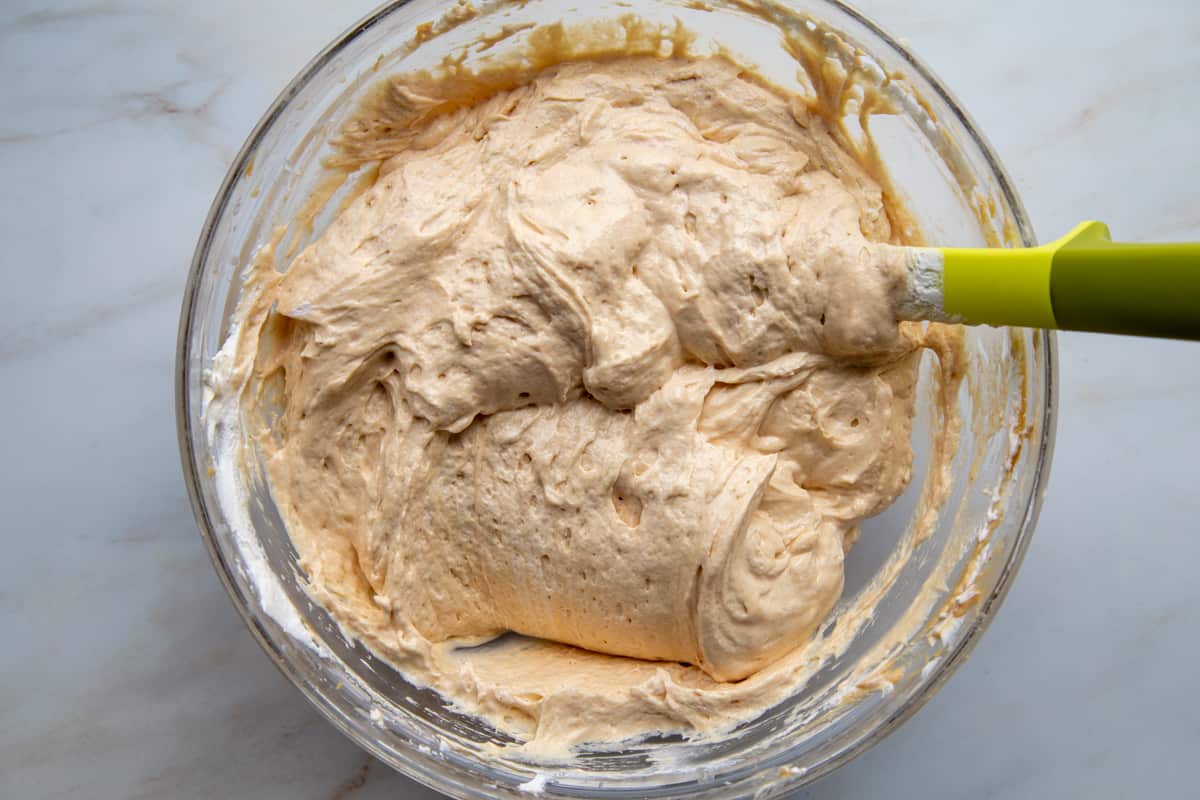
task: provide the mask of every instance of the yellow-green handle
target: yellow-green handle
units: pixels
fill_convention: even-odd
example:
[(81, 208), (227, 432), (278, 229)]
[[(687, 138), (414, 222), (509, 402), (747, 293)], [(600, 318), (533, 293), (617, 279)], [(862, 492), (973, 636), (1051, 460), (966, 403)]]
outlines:
[(969, 324), (1009, 325), (1200, 340), (1200, 243), (1174, 244), (1113, 243), (1103, 222), (1085, 222), (1057, 242), (1033, 248), (1001, 249), (943, 248), (943, 302), (946, 313)]

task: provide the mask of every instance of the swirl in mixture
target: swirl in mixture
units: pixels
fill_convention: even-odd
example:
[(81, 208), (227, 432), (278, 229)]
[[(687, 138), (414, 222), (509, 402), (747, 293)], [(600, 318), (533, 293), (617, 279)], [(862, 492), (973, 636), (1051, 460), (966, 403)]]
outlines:
[[(527, 84), (439, 118), (383, 163), (376, 179), (283, 274), (270, 273), (243, 319), (235, 369), (246, 385), (243, 402), (271, 417), (257, 434), (271, 484), (315, 593), (337, 618), (420, 680), (515, 729), (513, 709), (546, 727), (564, 726), (568, 707), (593, 687), (615, 705), (592, 704), (567, 741), (730, 716), (713, 697), (802, 645), (839, 599), (844, 558), (863, 519), (882, 510), (903, 490), (911, 475), (910, 433), (920, 331), (897, 325), (892, 308), (904, 284), (903, 267), (874, 245), (895, 240), (880, 188), (804, 106), (722, 59), (630, 58), (553, 66)], [(538, 639), (478, 653), (460, 649), (510, 631)], [(688, 689), (688, 698), (654, 704), (651, 679)]]

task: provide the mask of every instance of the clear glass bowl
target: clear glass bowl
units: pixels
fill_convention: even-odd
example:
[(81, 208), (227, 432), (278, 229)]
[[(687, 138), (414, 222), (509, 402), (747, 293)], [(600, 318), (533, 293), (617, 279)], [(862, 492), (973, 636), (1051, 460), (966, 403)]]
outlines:
[[(530, 790), (576, 797), (775, 797), (819, 777), (882, 739), (930, 697), (964, 658), (994, 614), (1026, 550), (1047, 476), (1054, 432), (1055, 340), (1048, 332), (979, 328), (967, 333), (968, 378), (956, 399), (963, 425), (945, 502), (928, 539), (915, 541), (923, 498), (935, 489), (930, 457), (940, 426), (934, 364), (924, 363), (914, 437), (916, 476), (909, 491), (886, 513), (867, 522), (848, 560), (845, 596), (829, 620), (882, 590), (872, 621), (795, 696), (715, 743), (663, 736), (621, 746), (584, 748), (570, 764), (533, 765), (509, 756), (504, 736), (446, 706), (437, 693), (413, 685), (343, 632), (306, 594), (290, 541), (261, 475), (247, 513), (223, 504), (202, 417), (206, 371), (229, 330), (243, 269), (278, 226), (287, 226), (321, 183), (329, 139), (378, 75), (427, 67), (503, 24), (610, 18), (630, 12), (665, 23), (676, 17), (697, 34), (699, 47), (718, 43), (783, 85), (798, 90), (796, 65), (781, 47), (780, 26), (814, 24), (838, 34), (833, 56), (856, 66), (873, 63), (901, 113), (872, 120), (872, 133), (926, 240), (945, 245), (1034, 244), (1032, 229), (1015, 191), (988, 145), (951, 95), (912, 53), (860, 13), (834, 0), (763, 1), (759, 16), (738, 9), (746, 2), (674, 0), (592, 2), (583, 12), (564, 0), (476, 3), (479, 15), (413, 49), (414, 32), (457, 6), (451, 1), (412, 0), (390, 4), (367, 17), (317, 56), (275, 101), (242, 147), (213, 204), (197, 248), (183, 303), (177, 362), (178, 431), (184, 470), (198, 523), (222, 581), (255, 636), (280, 669), (331, 722), (373, 755), (417, 780), (456, 798), (517, 797)], [(328, 218), (311, 229), (289, 228), (286, 239), (303, 246)], [(516, 35), (495, 47), (515, 46), (522, 38)]]

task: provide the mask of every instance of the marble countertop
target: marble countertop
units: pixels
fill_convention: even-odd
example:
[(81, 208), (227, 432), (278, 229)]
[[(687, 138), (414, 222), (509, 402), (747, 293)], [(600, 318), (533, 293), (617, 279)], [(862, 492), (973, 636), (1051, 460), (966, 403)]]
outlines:
[[(371, 7), (376, 0), (169, 3), (162, 0), (8, 0), (0, 11), (0, 235), (6, 253), (0, 301), (0, 499), (4, 514), (0, 585), (0, 797), (124, 797), (418, 798), (435, 795), (369, 758), (318, 716), (260, 652), (227, 599), (202, 548), (185, 494), (176, 447), (172, 375), (178, 309), (191, 252), (211, 198), (238, 146), (271, 99), (312, 54)], [(1053, 475), (1038, 531), (1008, 601), (970, 660), (915, 718), (865, 756), (799, 794), (803, 797), (922, 797), (1177, 796), (1190, 792), (1200, 737), (1200, 703), (1191, 686), (1200, 652), (1200, 468), (1200, 345), (1066, 334), (1061, 337), (1061, 413)], [(967, 105), (1006, 163), (1044, 240), (1086, 217), (1106, 220), (1119, 239), (1200, 240), (1200, 5), (1189, 0), (946, 2), (942, 0), (862, 0), (861, 7), (914, 46)]]

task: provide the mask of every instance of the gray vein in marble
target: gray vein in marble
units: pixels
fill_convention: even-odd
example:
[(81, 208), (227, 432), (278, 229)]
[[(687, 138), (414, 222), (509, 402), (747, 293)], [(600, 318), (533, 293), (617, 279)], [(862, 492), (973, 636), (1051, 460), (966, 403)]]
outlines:
[(89, 19), (101, 17), (114, 17), (151, 14), (150, 10), (133, 8), (112, 2), (107, 2), (64, 9), (41, 9), (23, 14), (6, 20), (0, 20), (0, 37), (9, 30), (57, 25), (66, 22), (84, 21)]
[(375, 759), (368, 756), (354, 774), (331, 795), (329, 800), (346, 800), (360, 791), (366, 784), (370, 776), (370, 771)]
[(93, 335), (107, 327), (125, 321), (152, 306), (169, 301), (177, 302), (182, 283), (178, 274), (162, 276), (151, 282), (132, 288), (122, 301), (106, 304), (96, 304), (67, 319), (48, 320), (28, 331), (24, 326), (0, 332), (0, 363), (16, 359), (36, 356), (85, 335)]
[(100, 108), (101, 116), (75, 125), (45, 130), (17, 131), (0, 129), (0, 144), (10, 144), (34, 141), (84, 132), (120, 121), (138, 122), (153, 117), (180, 117), (204, 127), (211, 127), (213, 123), (210, 117), (210, 108), (233, 81), (226, 76), (210, 88), (200, 101), (190, 104), (179, 97), (180, 91), (196, 84), (186, 81), (176, 81), (157, 89), (123, 92), (104, 98)]

